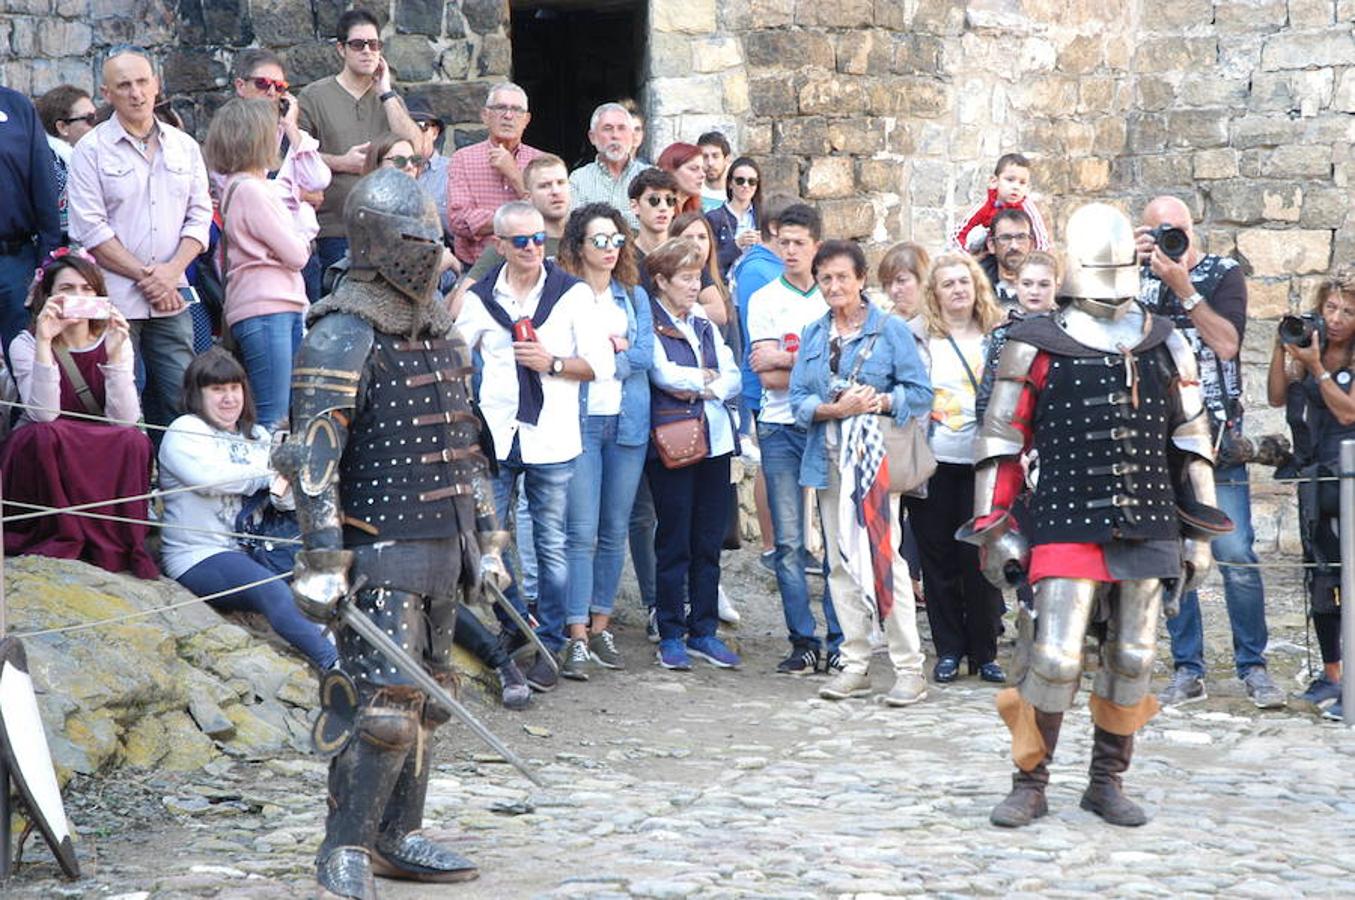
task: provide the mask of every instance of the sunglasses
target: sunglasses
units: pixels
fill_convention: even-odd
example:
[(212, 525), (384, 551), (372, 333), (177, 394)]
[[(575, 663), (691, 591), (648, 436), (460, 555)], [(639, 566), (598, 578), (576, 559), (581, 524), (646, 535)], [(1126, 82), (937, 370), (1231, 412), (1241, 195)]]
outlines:
[(431, 120), (419, 120), (414, 122), (421, 131), (427, 131), (433, 128), (440, 128), (442, 124), (437, 121), (429, 119)]
[(733, 183), (738, 186), (744, 186), (755, 187), (758, 185), (759, 181), (757, 177), (734, 176), (732, 179)]
[(652, 207), (658, 208), (661, 204), (671, 208), (675, 208), (677, 204), (677, 197), (670, 195), (660, 195), (652, 194), (646, 197), (646, 202)]
[(513, 247), (520, 250), (527, 248), (531, 243), (541, 247), (546, 241), (546, 233), (543, 231), (539, 231), (533, 234), (508, 236), (504, 235), (497, 236), (502, 239), (510, 242)]
[(619, 233), (605, 234), (599, 233), (591, 236), (586, 239), (591, 246), (598, 250), (604, 250), (610, 248), (618, 250), (625, 246), (627, 239), (626, 235)]
[(255, 77), (250, 79), (257, 90), (266, 92), (270, 90), (274, 90), (278, 93), (286, 93), (289, 87), (289, 83), (284, 80), (275, 80), (264, 77)]
[(384, 163), (388, 163), (394, 167), (402, 169), (411, 166), (417, 168), (421, 168), (425, 162), (425, 157), (419, 154), (408, 155), (410, 156), (400, 155), (387, 156), (383, 160)]
[(61, 123), (70, 124), (77, 122), (83, 122), (87, 125), (93, 127), (96, 123), (96, 112), (91, 112), (82, 116), (66, 117), (60, 117), (56, 120)]
[(383, 46), (383, 42), (379, 39), (350, 39), (340, 42), (357, 53), (365, 49), (373, 51), (380, 51)]

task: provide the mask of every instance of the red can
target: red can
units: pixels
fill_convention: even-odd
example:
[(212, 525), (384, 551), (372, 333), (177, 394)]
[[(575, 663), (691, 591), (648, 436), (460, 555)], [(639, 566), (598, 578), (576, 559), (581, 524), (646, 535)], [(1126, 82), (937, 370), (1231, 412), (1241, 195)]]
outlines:
[(513, 333), (515, 341), (522, 342), (537, 342), (537, 336), (532, 321), (528, 317), (523, 317), (515, 322), (513, 328)]
[(793, 353), (799, 352), (800, 344), (800, 337), (798, 333), (786, 333), (782, 339), (783, 348), (786, 352)]

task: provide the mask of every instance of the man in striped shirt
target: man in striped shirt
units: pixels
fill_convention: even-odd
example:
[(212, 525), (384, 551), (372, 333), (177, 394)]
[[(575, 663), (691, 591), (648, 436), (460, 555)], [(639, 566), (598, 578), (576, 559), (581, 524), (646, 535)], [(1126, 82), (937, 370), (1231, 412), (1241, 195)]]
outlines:
[(621, 211), (632, 228), (639, 230), (639, 221), (631, 210), (628, 192), (631, 180), (647, 167), (632, 156), (634, 124), (630, 113), (618, 103), (610, 102), (599, 106), (592, 114), (588, 138), (598, 152), (595, 161), (576, 169), (569, 177), (574, 207), (596, 202), (604, 202)]

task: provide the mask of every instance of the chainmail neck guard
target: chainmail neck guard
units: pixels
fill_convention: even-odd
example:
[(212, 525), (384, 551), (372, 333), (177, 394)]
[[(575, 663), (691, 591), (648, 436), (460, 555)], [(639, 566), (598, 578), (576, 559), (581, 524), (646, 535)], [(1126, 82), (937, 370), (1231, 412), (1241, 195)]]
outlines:
[(307, 323), (311, 324), (325, 315), (336, 312), (347, 313), (367, 321), (376, 329), (387, 334), (401, 335), (414, 339), (427, 335), (442, 336), (452, 329), (455, 322), (440, 300), (433, 300), (416, 306), (403, 294), (379, 279), (371, 281), (359, 281), (350, 277), (343, 280), (334, 291), (312, 306), (307, 316)]

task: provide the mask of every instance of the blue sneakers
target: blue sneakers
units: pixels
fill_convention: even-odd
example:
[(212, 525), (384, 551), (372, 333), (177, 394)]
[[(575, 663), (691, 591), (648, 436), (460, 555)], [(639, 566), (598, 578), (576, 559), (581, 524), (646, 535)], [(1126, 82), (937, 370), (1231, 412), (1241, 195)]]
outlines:
[(681, 639), (664, 639), (659, 641), (657, 656), (658, 661), (661, 666), (670, 670), (687, 671), (692, 668), (692, 661)]
[(692, 655), (702, 659), (719, 668), (740, 668), (741, 660), (738, 655), (734, 653), (718, 638), (711, 636), (709, 637), (693, 637), (688, 639), (686, 649)]
[(1329, 720), (1336, 721), (1343, 721), (1343, 705), (1341, 699), (1337, 700), (1324, 708), (1322, 712), (1322, 717)]
[(1320, 707), (1324, 706), (1338, 700), (1341, 696), (1341, 686), (1335, 682), (1322, 675), (1312, 681), (1306, 690), (1296, 698), (1298, 701)]

